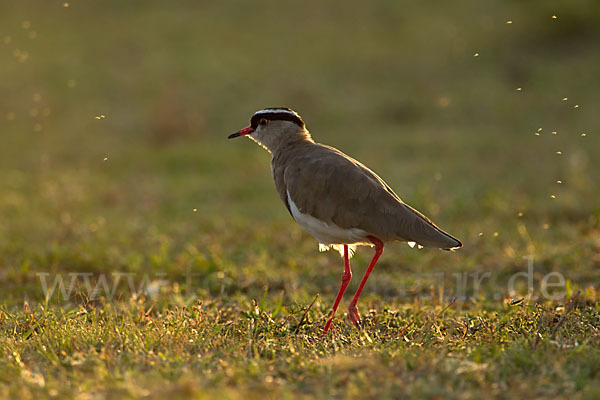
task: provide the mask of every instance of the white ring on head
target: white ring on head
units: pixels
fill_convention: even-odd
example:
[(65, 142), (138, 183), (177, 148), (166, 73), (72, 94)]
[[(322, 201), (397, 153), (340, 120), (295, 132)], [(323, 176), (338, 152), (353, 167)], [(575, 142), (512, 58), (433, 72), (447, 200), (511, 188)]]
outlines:
[(292, 110), (282, 109), (262, 109), (264, 110), (256, 111), (254, 115), (264, 114), (271, 113), (284, 113), (292, 115), (299, 117), (299, 116), (296, 112)]

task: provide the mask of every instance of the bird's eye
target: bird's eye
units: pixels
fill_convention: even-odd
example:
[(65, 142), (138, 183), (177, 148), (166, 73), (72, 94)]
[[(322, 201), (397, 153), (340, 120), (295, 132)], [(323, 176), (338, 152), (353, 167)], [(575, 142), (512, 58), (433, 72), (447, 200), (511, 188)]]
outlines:
[(263, 118), (259, 120), (259, 125), (264, 126), (265, 126), (270, 122), (267, 119)]

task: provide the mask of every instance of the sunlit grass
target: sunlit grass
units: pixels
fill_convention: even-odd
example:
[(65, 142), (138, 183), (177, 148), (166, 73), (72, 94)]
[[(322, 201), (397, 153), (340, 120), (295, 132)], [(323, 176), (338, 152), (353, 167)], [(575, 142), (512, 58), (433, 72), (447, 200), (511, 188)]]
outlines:
[[(24, 398), (59, 397), (257, 398), (316, 397), (375, 398), (598, 397), (600, 244), (599, 96), (598, 5), (592, 1), (481, 4), (472, 0), (449, 6), (384, 2), (310, 6), (305, 4), (215, 3), (38, 2), (28, 1), (0, 5), (0, 255), (0, 397)], [(291, 106), (302, 115), (315, 138), (358, 158), (381, 175), (400, 196), (466, 243), (458, 253), (411, 249), (404, 244), (387, 246), (358, 303), (367, 329), (357, 333), (344, 315), (348, 299), (343, 300), (331, 337), (323, 338), (320, 333), (336, 293), (344, 266), (337, 253), (318, 253), (316, 243), (293, 222), (273, 188), (268, 154), (249, 141), (229, 142), (225, 136), (245, 125), (252, 112), (267, 106)], [(78, 273), (70, 298), (44, 295), (41, 279), (70, 278)], [(347, 297), (355, 290), (373, 251), (361, 247), (352, 261), (354, 276)], [(521, 275), (510, 294), (510, 277), (528, 271), (528, 257), (533, 255), (532, 292), (528, 293), (527, 276)], [(105, 277), (111, 290), (119, 273), (122, 277), (113, 294), (102, 289), (94, 298), (89, 291)], [(564, 284), (548, 290), (542, 283), (554, 271), (564, 276)]]

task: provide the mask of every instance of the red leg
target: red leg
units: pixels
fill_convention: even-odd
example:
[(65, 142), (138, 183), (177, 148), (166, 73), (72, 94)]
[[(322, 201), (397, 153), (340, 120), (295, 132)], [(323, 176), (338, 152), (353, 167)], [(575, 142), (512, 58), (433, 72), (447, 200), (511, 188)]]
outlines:
[(348, 251), (348, 245), (344, 245), (344, 257), (345, 269), (342, 279), (340, 288), (333, 306), (331, 315), (327, 321), (322, 334), (327, 334), (340, 302), (346, 289), (350, 282), (352, 277), (352, 273), (350, 267)]
[(382, 241), (372, 236), (368, 236), (368, 239), (375, 244), (375, 253), (357, 290), (349, 306), (349, 316), (354, 325), (360, 330), (360, 316), (357, 309), (356, 305), (360, 296), (364, 286), (370, 274), (379, 258), (383, 252), (384, 246)]

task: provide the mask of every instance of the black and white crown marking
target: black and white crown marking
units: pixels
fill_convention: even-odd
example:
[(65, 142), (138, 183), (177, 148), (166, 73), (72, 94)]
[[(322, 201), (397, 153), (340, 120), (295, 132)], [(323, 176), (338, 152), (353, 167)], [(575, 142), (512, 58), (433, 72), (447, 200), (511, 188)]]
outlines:
[(289, 108), (285, 107), (274, 107), (272, 108), (268, 108), (258, 111), (252, 116), (251, 121), (251, 125), (253, 129), (257, 128), (260, 119), (264, 118), (272, 121), (277, 120), (281, 120), (290, 121), (296, 124), (304, 129), (305, 125), (301, 117), (294, 111)]

